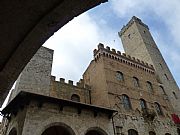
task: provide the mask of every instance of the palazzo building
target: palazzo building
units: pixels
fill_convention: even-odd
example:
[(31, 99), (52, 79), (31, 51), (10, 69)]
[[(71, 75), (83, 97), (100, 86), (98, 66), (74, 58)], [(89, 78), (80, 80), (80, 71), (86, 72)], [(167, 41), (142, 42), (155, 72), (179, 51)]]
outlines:
[(180, 91), (168, 67), (150, 33), (148, 26), (137, 17), (133, 17), (126, 26), (123, 27), (119, 33), (126, 53), (121, 52), (99, 43), (98, 48), (93, 51), (94, 58), (90, 63), (79, 82), (74, 84), (72, 80), (67, 81), (61, 77), (58, 82), (56, 77), (51, 75), (51, 71), (53, 58), (53, 50), (43, 47), (41, 47), (25, 68), (18, 78), (15, 89), (12, 92), (8, 104), (1, 112), (4, 116), (2, 124), (2, 135), (180, 135)]

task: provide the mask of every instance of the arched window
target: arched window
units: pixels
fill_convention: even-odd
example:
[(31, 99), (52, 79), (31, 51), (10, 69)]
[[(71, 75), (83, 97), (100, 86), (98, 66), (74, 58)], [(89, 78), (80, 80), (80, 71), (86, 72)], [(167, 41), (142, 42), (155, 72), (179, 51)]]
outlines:
[(133, 107), (131, 107), (131, 103), (129, 97), (128, 96), (123, 94), (122, 97), (123, 107), (128, 110), (129, 110)]
[(73, 94), (71, 97), (72, 102), (73, 101), (80, 102), (80, 98), (77, 94)]
[(175, 92), (172, 92), (176, 100), (177, 98), (178, 100), (178, 98)]
[(139, 87), (140, 86), (139, 83), (139, 79), (135, 77), (133, 77), (133, 83), (135, 87)]
[(152, 93), (153, 91), (153, 87), (151, 82), (147, 81), (146, 84), (147, 82), (147, 87), (148, 91)]
[(152, 131), (151, 132), (150, 130), (149, 135), (156, 135), (156, 133)]
[(155, 102), (154, 105), (155, 103), (155, 108), (157, 112), (159, 115), (163, 115), (163, 113), (161, 107), (159, 103)]
[(144, 99), (140, 99), (140, 103), (141, 109), (146, 109), (147, 107), (146, 101)]
[(124, 81), (124, 76), (122, 72), (118, 71), (116, 73), (116, 77), (118, 81)]
[(166, 93), (163, 87), (164, 86), (159, 86), (159, 88), (162, 94), (163, 93), (165, 96), (166, 94)]
[(129, 129), (128, 131), (128, 135), (138, 135), (138, 132), (137, 131), (133, 129)]

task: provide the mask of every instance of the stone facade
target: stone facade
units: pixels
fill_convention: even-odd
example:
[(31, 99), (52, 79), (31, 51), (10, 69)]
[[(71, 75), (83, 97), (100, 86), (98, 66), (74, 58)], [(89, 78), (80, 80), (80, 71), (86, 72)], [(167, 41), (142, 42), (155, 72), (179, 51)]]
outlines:
[[(97, 105), (109, 107), (118, 110), (118, 114), (115, 115), (114, 120), (116, 128), (121, 128), (121, 133), (126, 135), (129, 129), (133, 129), (137, 131), (141, 135), (146, 135), (150, 132), (154, 132), (158, 135), (164, 135), (167, 133), (174, 135), (177, 135), (177, 128), (171, 119), (171, 115), (173, 112), (172, 106), (169, 101), (165, 92), (160, 88), (163, 87), (159, 84), (156, 72), (153, 66), (147, 63), (136, 58), (121, 52), (114, 49), (110, 49), (107, 45), (106, 49), (103, 44), (99, 44), (97, 49), (94, 50), (94, 60), (90, 64), (88, 68), (84, 73), (83, 77), (86, 83), (87, 84), (93, 87), (91, 92), (92, 94), (92, 102)], [(130, 108), (125, 108), (126, 100), (124, 104), (123, 98), (125, 94), (128, 97), (130, 102)], [(159, 103), (162, 113), (161, 115), (156, 108), (156, 103)], [(142, 109), (141, 100), (144, 100), (146, 103), (146, 107)], [(134, 83), (134, 78), (138, 78), (138, 84), (137, 87)], [(103, 73), (103, 78), (100, 82), (98, 76)], [(149, 82), (152, 85), (149, 88)], [(120, 72), (122, 76), (118, 76)], [(99, 97), (98, 99), (95, 97)], [(106, 102), (102, 101), (106, 100)], [(103, 86), (104, 88), (100, 87)], [(163, 129), (165, 130), (158, 130)]]
[[(94, 58), (89, 65), (83, 75), (83, 79), (75, 84), (69, 79), (67, 83), (64, 78), (60, 78), (58, 82), (55, 76), (51, 76), (51, 70), (53, 54), (52, 50), (42, 47), (40, 49), (32, 59), (18, 78), (17, 84), (15, 90), (12, 92), (9, 103), (2, 112), (4, 116), (3, 129), (3, 135), (74, 135), (160, 135), (180, 135), (180, 129), (179, 127), (180, 121), (176, 112), (178, 112), (173, 103), (178, 101), (171, 101), (161, 77), (157, 69), (157, 65), (152, 62), (151, 53), (153, 49), (149, 52), (143, 43), (155, 44), (149, 32), (149, 28), (137, 18), (133, 17), (126, 27), (124, 27), (119, 34), (122, 38), (126, 53), (122, 53), (100, 43), (97, 49), (94, 50)], [(155, 56), (161, 56), (160, 52), (156, 52)], [(130, 52), (138, 48), (139, 51), (135, 52)], [(143, 32), (147, 34), (146, 37), (142, 36)], [(142, 45), (140, 49), (136, 45)], [(141, 54), (145, 58), (141, 60)], [(136, 27), (136, 23), (141, 26)], [(177, 93), (176, 98), (180, 98)], [(132, 30), (132, 34), (128, 32)], [(141, 37), (144, 39), (142, 43)], [(157, 49), (157, 45), (153, 47)]]
[(38, 51), (33, 57), (24, 69), (18, 78), (16, 82), (15, 90), (12, 93), (10, 99), (11, 100), (21, 91), (32, 92), (30, 93), (35, 93), (48, 96), (50, 95), (50, 88), (51, 74), (53, 55), (53, 50), (43, 47), (41, 47)]
[[(147, 62), (153, 65), (160, 80), (160, 82), (163, 86), (166, 93), (173, 107), (174, 113), (176, 113), (180, 115), (180, 98), (176, 97), (180, 97), (180, 93), (179, 88), (176, 83), (168, 67), (159, 50), (155, 42), (152, 37), (150, 32), (148, 26), (144, 24), (141, 20), (135, 17), (133, 17), (128, 24), (124, 27), (122, 29), (119, 33), (126, 53), (132, 56)], [(136, 45), (133, 44), (136, 43)]]

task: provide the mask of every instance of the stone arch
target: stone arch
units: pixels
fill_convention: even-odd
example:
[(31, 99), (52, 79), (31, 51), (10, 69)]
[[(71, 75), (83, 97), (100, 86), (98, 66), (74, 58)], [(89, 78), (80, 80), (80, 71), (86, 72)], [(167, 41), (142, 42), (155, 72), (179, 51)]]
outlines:
[(150, 130), (149, 135), (155, 135), (157, 134), (153, 131), (151, 131)]
[(137, 131), (133, 129), (129, 129), (128, 131), (128, 135), (138, 135), (138, 131)]
[(132, 129), (137, 130), (136, 126), (131, 122), (129, 122), (128, 125), (128, 129)]
[(17, 131), (15, 127), (13, 128), (12, 128), (8, 135), (17, 135)]
[(80, 102), (80, 96), (76, 94), (72, 94), (71, 97), (72, 102), (73, 101)]
[(98, 127), (91, 127), (93, 128), (89, 128), (86, 132), (85, 135), (108, 135), (104, 130)]
[(56, 135), (75, 135), (75, 133), (72, 128), (64, 123), (59, 123), (61, 122), (57, 123), (52, 123), (44, 127), (44, 129), (40, 135), (53, 135), (51, 134)]

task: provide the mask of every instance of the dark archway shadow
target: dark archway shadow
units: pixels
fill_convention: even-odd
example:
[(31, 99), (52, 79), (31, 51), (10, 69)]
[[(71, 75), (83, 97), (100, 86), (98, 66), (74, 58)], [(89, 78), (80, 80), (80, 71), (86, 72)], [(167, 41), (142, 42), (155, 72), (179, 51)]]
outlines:
[(16, 128), (12, 128), (10, 132), (9, 131), (9, 135), (17, 135), (17, 131)]
[(138, 135), (138, 132), (137, 131), (133, 129), (129, 129), (128, 131), (128, 135)]
[(149, 135), (156, 135), (156, 133), (152, 131), (151, 132), (150, 130)]
[(51, 124), (47, 127), (46, 128), (41, 135), (75, 135), (74, 131), (67, 125), (63, 123), (54, 123), (52, 124)]

